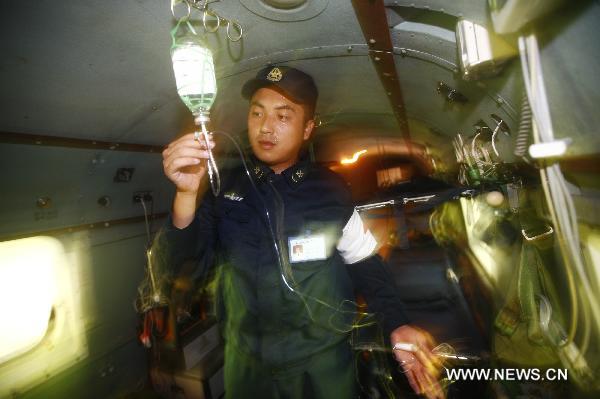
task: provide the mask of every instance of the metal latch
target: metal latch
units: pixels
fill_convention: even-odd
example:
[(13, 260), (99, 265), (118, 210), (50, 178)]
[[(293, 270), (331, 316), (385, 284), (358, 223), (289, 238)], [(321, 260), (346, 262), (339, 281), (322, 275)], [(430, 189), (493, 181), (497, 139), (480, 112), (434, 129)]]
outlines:
[(554, 232), (552, 226), (546, 225), (547, 229), (548, 230), (538, 235), (530, 236), (528, 235), (525, 229), (522, 229), (521, 232), (524, 238), (529, 242), (536, 241), (549, 236), (553, 234)]

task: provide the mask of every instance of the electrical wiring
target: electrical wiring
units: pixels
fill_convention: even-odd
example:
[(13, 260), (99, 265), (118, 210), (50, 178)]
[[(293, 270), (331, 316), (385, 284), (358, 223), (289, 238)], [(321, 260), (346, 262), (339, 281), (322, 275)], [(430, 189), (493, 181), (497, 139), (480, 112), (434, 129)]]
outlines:
[(147, 242), (149, 243), (151, 242), (150, 227), (148, 219), (148, 212), (144, 199), (142, 198), (144, 197), (140, 198), (140, 202), (143, 208), (144, 212), (145, 225), (147, 237)]
[[(593, 322), (596, 331), (600, 331), (600, 308), (597, 297), (593, 292), (582, 254), (579, 235), (576, 211), (570, 191), (558, 163), (552, 164), (543, 164), (540, 170), (542, 185), (551, 217), (559, 238), (558, 242), (565, 257), (565, 264), (571, 300), (572, 318), (568, 336), (568, 341), (572, 342), (576, 334), (579, 301), (581, 303), (582, 311), (584, 317), (582, 321), (583, 327), (582, 348), (573, 363), (581, 361), (588, 349), (591, 326)], [(541, 143), (554, 141), (554, 135), (544, 83), (539, 51), (535, 34), (531, 34), (526, 37), (520, 37), (518, 41), (526, 93), (532, 115), (532, 126), (534, 142)], [(576, 289), (571, 269), (574, 269), (577, 279), (581, 286), (579, 290)]]
[(134, 309), (139, 313), (144, 313), (157, 306), (161, 306), (167, 304), (166, 300), (160, 291), (160, 287), (164, 286), (164, 282), (167, 278), (167, 276), (162, 276), (157, 280), (157, 274), (152, 261), (152, 252), (151, 243), (152, 245), (151, 229), (147, 206), (142, 196), (140, 200), (144, 213), (145, 226), (147, 241), (147, 248), (145, 252), (146, 258), (146, 275), (138, 287), (138, 295), (134, 303)]

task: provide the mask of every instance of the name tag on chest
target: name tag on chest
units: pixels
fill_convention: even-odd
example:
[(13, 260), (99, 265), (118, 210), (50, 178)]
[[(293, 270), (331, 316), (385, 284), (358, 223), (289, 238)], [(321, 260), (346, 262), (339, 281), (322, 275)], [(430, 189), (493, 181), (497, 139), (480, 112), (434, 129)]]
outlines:
[(302, 262), (326, 259), (326, 247), (324, 235), (309, 235), (311, 236), (290, 237), (288, 242), (289, 250), (289, 258), (291, 263), (295, 263)]

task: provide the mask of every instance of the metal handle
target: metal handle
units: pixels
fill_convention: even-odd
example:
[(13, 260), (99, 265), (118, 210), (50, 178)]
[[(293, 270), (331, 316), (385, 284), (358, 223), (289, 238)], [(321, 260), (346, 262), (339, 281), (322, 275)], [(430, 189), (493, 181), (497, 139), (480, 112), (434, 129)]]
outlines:
[(526, 240), (530, 242), (539, 240), (540, 239), (544, 238), (553, 234), (554, 232), (552, 226), (548, 226), (548, 230), (546, 232), (533, 236), (528, 236), (526, 230), (522, 228), (521, 232), (523, 236)]
[[(177, 21), (190, 19), (191, 14), (191, 5), (188, 1), (182, 0), (171, 0), (171, 12), (173, 16)], [(184, 2), (187, 8), (187, 14), (179, 18), (175, 15), (175, 7)]]
[(424, 195), (426, 196), (410, 197), (403, 198), (403, 204), (406, 204), (410, 202), (416, 203), (421, 202), (427, 202), (431, 199), (435, 197), (437, 195)]
[(367, 204), (363, 205), (355, 206), (355, 210), (360, 212), (361, 211), (380, 208), (391, 205), (394, 205), (395, 201), (393, 200), (389, 200), (389, 201)]

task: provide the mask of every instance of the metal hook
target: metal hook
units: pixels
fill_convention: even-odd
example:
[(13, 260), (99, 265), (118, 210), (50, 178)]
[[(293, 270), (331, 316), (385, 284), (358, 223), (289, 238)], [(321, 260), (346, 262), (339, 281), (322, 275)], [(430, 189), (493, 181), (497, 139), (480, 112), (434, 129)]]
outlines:
[(476, 149), (475, 144), (477, 139), (482, 132), (482, 129), (478, 129), (477, 133), (476, 134), (473, 138), (471, 144), (471, 156), (476, 160), (479, 158), (477, 152), (476, 154)]
[[(173, 16), (177, 21), (190, 19), (191, 14), (191, 6), (189, 2), (185, 0), (171, 0), (171, 11)], [(187, 13), (186, 15), (179, 18), (176, 17), (175, 12), (175, 7), (184, 2), (187, 8)]]
[[(243, 35), (243, 27), (239, 22), (223, 18), (216, 12), (207, 8), (211, 0), (171, 0), (171, 12), (176, 21), (185, 21), (189, 23), (193, 9), (199, 10), (202, 14), (202, 24), (206, 33), (215, 33), (219, 28), (222, 21), (226, 21), (227, 23), (226, 31), (228, 39), (232, 42), (236, 42), (242, 39)], [(187, 13), (178, 18), (176, 14), (175, 8), (181, 5), (183, 2), (187, 8)], [(215, 25), (211, 28), (209, 23), (207, 23), (207, 15), (211, 17), (216, 21)], [(195, 30), (190, 26), (194, 34), (196, 34)]]
[[(506, 134), (504, 135), (510, 136), (510, 132), (506, 129), (506, 124), (502, 119), (498, 118), (497, 125), (493, 132), (491, 140), (493, 150), (497, 157), (501, 157), (500, 156), (496, 148), (495, 141), (498, 131), (501, 130)], [(492, 118), (496, 119), (492, 113)]]
[[(227, 26), (226, 30), (227, 36), (231, 42), (236, 42), (240, 40), (242, 38), (243, 34), (243, 30), (242, 26), (238, 22), (229, 20), (227, 20)], [(239, 35), (235, 39), (231, 36), (230, 32), (230, 28), (233, 24), (235, 30), (239, 31)]]
[[(211, 33), (213, 33), (217, 31), (220, 25), (220, 18), (218, 14), (206, 8), (203, 12), (202, 20), (203, 26), (206, 32)], [(216, 22), (215, 27), (214, 29), (209, 29), (206, 22), (208, 18), (206, 18), (208, 14), (209, 14), (215, 18), (216, 18)]]
[(199, 10), (204, 10), (207, 8), (209, 1), (207, 0), (185, 0), (194, 4), (192, 5)]

